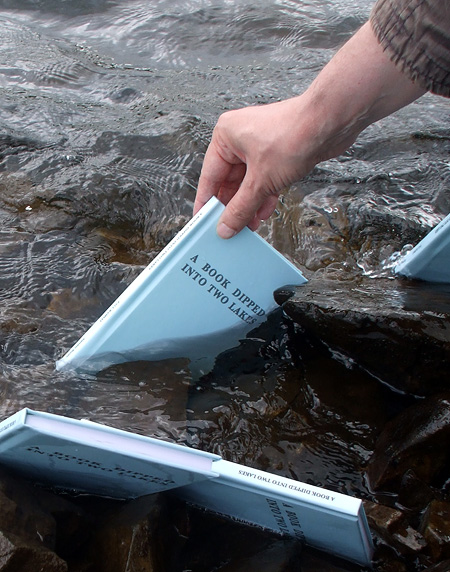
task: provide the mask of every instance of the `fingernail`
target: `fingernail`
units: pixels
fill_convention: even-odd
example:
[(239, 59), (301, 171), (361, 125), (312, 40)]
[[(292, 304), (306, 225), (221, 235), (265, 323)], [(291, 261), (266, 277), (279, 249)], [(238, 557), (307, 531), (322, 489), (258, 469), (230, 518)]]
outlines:
[(220, 237), (224, 239), (228, 239), (231, 238), (237, 234), (237, 232), (233, 229), (228, 226), (224, 223), (219, 223), (217, 229), (217, 233)]

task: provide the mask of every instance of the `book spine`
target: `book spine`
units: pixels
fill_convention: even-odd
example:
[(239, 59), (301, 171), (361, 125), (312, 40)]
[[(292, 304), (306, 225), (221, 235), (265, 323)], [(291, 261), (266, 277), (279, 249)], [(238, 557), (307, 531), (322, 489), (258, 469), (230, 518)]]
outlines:
[(365, 513), (363, 504), (361, 502), (361, 505), (358, 518), (361, 524), (359, 529), (360, 531), (361, 541), (364, 548), (365, 553), (367, 556), (368, 564), (371, 564), (374, 551), (373, 541), (371, 536), (366, 514)]
[(281, 496), (286, 499), (290, 498), (294, 502), (302, 502), (315, 505), (329, 511), (342, 513), (356, 516), (359, 512), (362, 502), (358, 499), (298, 481), (244, 466), (236, 463), (221, 460), (213, 463), (213, 468), (219, 472), (221, 478), (230, 481), (240, 487), (245, 487), (253, 491), (257, 489), (267, 495)]
[(83, 446), (100, 446), (104, 449), (124, 454), (129, 454), (145, 460), (153, 459), (159, 459), (171, 466), (189, 469), (192, 465), (197, 470), (209, 475), (217, 476), (211, 470), (212, 461), (219, 460), (220, 456), (175, 443), (169, 442), (104, 425), (90, 420), (80, 420), (44, 412), (28, 410), (28, 426), (48, 436), (57, 436), (62, 439), (66, 439)]
[(56, 362), (56, 370), (63, 370), (71, 360), (86, 343), (92, 344), (90, 351), (90, 355), (94, 354), (97, 344), (93, 342), (93, 338), (96, 334), (104, 325), (104, 323), (113, 317), (117, 309), (120, 308), (124, 301), (139, 292), (139, 291), (148, 279), (149, 274), (156, 272), (161, 267), (164, 260), (164, 266), (163, 271), (168, 272), (170, 268), (169, 259), (173, 258), (180, 246), (185, 242), (184, 239), (199, 228), (204, 228), (210, 218), (216, 219), (224, 207), (217, 199), (213, 198), (203, 207), (150, 263), (141, 273), (125, 290), (66, 354)]
[(25, 424), (26, 417), (29, 410), (25, 408), (19, 411), (13, 415), (4, 420), (0, 424), (0, 439), (4, 439), (7, 435), (9, 433), (13, 432), (16, 428)]

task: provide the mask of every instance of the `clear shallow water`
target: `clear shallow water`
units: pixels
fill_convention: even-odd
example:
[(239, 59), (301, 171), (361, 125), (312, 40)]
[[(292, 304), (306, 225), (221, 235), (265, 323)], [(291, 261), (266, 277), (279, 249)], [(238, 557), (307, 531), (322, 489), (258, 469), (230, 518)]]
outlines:
[[(23, 406), (94, 419), (125, 428), (218, 451), (227, 458), (359, 495), (366, 495), (362, 469), (385, 422), (405, 401), (339, 355), (327, 356), (316, 352), (300, 334), (280, 319), (228, 356), (202, 384), (193, 383), (184, 360), (115, 367), (90, 379), (54, 372), (54, 360), (61, 356), (190, 217), (202, 157), (219, 113), (229, 108), (272, 101), (300, 93), (334, 52), (367, 19), (371, 4), (368, 0), (295, 2), (290, 0), (248, 2), (232, 1), (100, 1), (0, 1), (0, 388), (2, 417)], [(341, 158), (324, 163), (286, 195), (276, 215), (260, 232), (295, 262), (309, 275), (340, 276), (390, 276), (390, 257), (425, 234), (450, 209), (449, 186), (450, 117), (447, 101), (428, 95), (415, 104), (367, 130), (352, 149)]]

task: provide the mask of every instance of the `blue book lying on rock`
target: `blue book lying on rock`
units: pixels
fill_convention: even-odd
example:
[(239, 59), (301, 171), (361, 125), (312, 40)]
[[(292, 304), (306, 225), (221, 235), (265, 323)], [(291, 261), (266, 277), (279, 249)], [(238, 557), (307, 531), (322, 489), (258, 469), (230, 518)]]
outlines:
[(401, 259), (394, 269), (395, 273), (404, 276), (408, 278), (440, 283), (450, 283), (450, 213), (435, 227), (409, 252)]
[(57, 369), (95, 373), (111, 365), (131, 361), (176, 358), (190, 358), (193, 369), (206, 374), (211, 368), (217, 355), (221, 352), (236, 346), (242, 338), (266, 319), (268, 313), (278, 307), (273, 297), (274, 290), (285, 285), (299, 285), (307, 281), (300, 271), (261, 237), (247, 228), (229, 240), (223, 240), (216, 234), (216, 225), (224, 207), (214, 196), (142, 272), (69, 351), (56, 364)]
[(84, 493), (122, 499), (130, 499), (157, 492), (170, 491), (190, 504), (242, 523), (260, 527), (281, 535), (293, 536), (309, 545), (365, 566), (370, 564), (373, 552), (373, 545), (362, 502), (356, 498), (239, 464), (226, 461), (219, 456), (169, 442), (124, 431), (86, 420), (78, 420), (25, 408), (0, 423), (0, 464), (37, 483), (67, 492)]

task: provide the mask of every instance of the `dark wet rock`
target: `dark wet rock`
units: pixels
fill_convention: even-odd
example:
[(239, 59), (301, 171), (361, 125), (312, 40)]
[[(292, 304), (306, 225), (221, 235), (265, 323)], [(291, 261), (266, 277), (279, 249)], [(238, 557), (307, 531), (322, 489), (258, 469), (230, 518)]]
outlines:
[(164, 563), (169, 567), (170, 559), (170, 550), (174, 548), (176, 539), (175, 529), (168, 519), (169, 514), (161, 495), (152, 495), (121, 505), (105, 503), (103, 510), (95, 515), (93, 528), (95, 532), (90, 543), (89, 558), (94, 570), (101, 572), (122, 572), (128, 569), (131, 562), (134, 569), (140, 572), (153, 572), (165, 570)]
[(177, 570), (195, 570), (195, 572), (209, 572), (213, 570), (224, 572), (244, 572), (256, 570), (263, 572), (288, 572), (299, 569), (302, 557), (302, 544), (295, 539), (286, 537), (281, 538), (256, 528), (243, 525), (204, 511), (188, 507), (187, 511), (183, 516), (185, 533), (189, 538), (180, 555)]
[(49, 492), (3, 470), (0, 474), (0, 572), (36, 572), (40, 570), (47, 572), (123, 572), (128, 569), (143, 572), (169, 572), (181, 570), (195, 570), (199, 572), (208, 572), (213, 569), (230, 572), (258, 569), (269, 572), (288, 572), (298, 565), (302, 545), (292, 538), (283, 539), (254, 528), (250, 528), (186, 506), (183, 502), (169, 496), (157, 494), (127, 502), (84, 496), (73, 497)]
[(388, 545), (383, 543), (378, 545), (376, 550), (374, 562), (373, 570), (377, 572), (412, 572), (405, 562), (405, 559), (400, 556), (398, 552)]
[[(281, 538), (257, 528), (249, 527), (191, 507), (169, 495), (157, 494), (127, 502), (83, 496), (75, 497), (54, 494), (2, 471), (0, 477), (0, 572), (123, 572), (128, 569), (143, 572), (177, 572), (181, 570), (194, 570), (198, 572), (243, 572), (249, 570), (264, 572), (318, 572), (361, 572), (361, 567), (309, 548), (290, 538)], [(411, 526), (407, 515), (399, 509), (368, 502), (365, 506), (370, 526), (377, 543), (374, 572), (417, 572), (407, 563), (416, 561), (420, 566), (417, 571), (448, 558), (448, 503), (433, 500), (423, 517), (420, 531)], [(446, 567), (437, 567), (429, 572), (443, 572)]]
[(403, 517), (401, 511), (389, 507), (366, 501), (364, 504), (366, 514), (370, 528), (382, 536), (385, 536), (385, 532), (390, 533), (394, 530), (398, 529), (402, 525)]
[(434, 500), (429, 506), (424, 516), (422, 526), (422, 532), (427, 542), (430, 554), (434, 562), (450, 558), (450, 503), (446, 501)]
[(393, 532), (389, 540), (390, 544), (399, 550), (400, 553), (410, 557), (421, 553), (426, 548), (426, 542), (420, 533), (406, 523), (405, 526), (403, 526)]
[(45, 572), (67, 572), (68, 568), (67, 563), (56, 555), (53, 551), (48, 550), (41, 546), (35, 545), (11, 534), (6, 534), (0, 530), (0, 572), (35, 572), (41, 570), (45, 570)]
[(362, 277), (350, 280), (326, 280), (316, 277), (306, 284), (296, 288), (284, 288), (275, 292), (275, 298), (290, 318), (303, 327), (306, 332), (327, 346), (344, 354), (381, 380), (403, 391), (416, 395), (429, 395), (446, 389), (448, 378), (447, 366), (450, 360), (450, 286), (408, 282), (404, 280), (374, 279)]
[(34, 489), (20, 479), (14, 478), (2, 472), (0, 476), (0, 572), (16, 571), (27, 572), (33, 572), (41, 569), (50, 572), (64, 572), (68, 569), (66, 562), (55, 553), (57, 538), (57, 525), (52, 511), (63, 512), (69, 510), (75, 514), (75, 507), (70, 506), (64, 501), (42, 491), (36, 496)]
[(35, 486), (23, 479), (2, 471), (0, 475), (0, 572), (36, 572), (40, 570), (47, 572), (122, 572), (127, 569), (142, 572), (164, 572), (175, 569), (184, 541), (177, 528), (183, 518), (188, 523), (187, 509), (183, 503), (177, 513), (167, 498), (157, 494), (127, 502), (84, 496), (71, 496), (56, 494)]
[[(298, 554), (289, 546), (289, 542), (278, 540), (270, 542), (255, 553), (228, 562), (216, 569), (222, 572), (246, 572), (256, 570), (260, 572), (289, 572), (293, 568), (295, 560), (298, 560)], [(331, 572), (338, 569), (320, 568), (323, 572)]]
[(450, 560), (447, 560), (437, 564), (425, 569), (424, 572), (448, 572), (450, 569)]
[(419, 532), (412, 528), (401, 511), (384, 505), (372, 503), (365, 503), (366, 513), (370, 528), (374, 532), (387, 544), (391, 545), (402, 554), (410, 556), (420, 554), (426, 546), (426, 541)]
[(398, 490), (400, 484), (403, 477), (409, 470), (413, 470), (417, 477), (426, 484), (436, 487), (443, 487), (448, 477), (448, 469), (450, 465), (450, 451), (448, 447), (450, 436), (450, 395), (448, 394), (432, 397), (408, 408), (386, 425), (377, 442), (377, 446), (369, 463), (367, 472), (371, 485), (376, 489), (389, 486), (391, 490)]
[(403, 476), (400, 485), (398, 496), (398, 503), (403, 507), (414, 513), (418, 513), (424, 509), (434, 498), (434, 492), (431, 487), (423, 482), (412, 470), (408, 470)]
[(292, 570), (300, 572), (360, 572), (362, 567), (336, 559), (317, 552), (313, 550), (306, 549), (302, 554), (300, 565), (296, 567), (295, 566), (287, 571), (288, 572)]
[[(0, 475), (0, 529), (9, 536), (19, 537), (37, 545), (53, 549), (56, 543), (56, 522), (51, 510), (57, 506), (59, 511), (67, 509), (62, 499), (55, 504), (55, 499), (53, 495), (48, 495), (42, 491), (42, 494), (36, 495), (34, 489), (16, 477), (12, 477), (2, 471)], [(69, 508), (74, 511), (74, 506)]]

